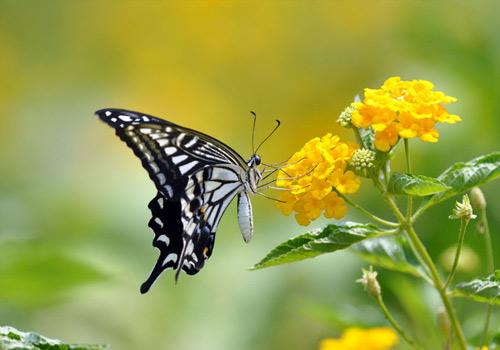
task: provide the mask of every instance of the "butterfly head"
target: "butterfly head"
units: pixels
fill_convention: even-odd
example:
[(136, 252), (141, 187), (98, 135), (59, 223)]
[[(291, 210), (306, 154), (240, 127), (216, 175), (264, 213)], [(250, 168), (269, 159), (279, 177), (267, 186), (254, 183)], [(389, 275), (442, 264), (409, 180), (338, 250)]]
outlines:
[(257, 191), (257, 187), (259, 182), (262, 178), (262, 175), (258, 167), (261, 163), (261, 159), (259, 155), (255, 154), (249, 159), (247, 163), (248, 167), (247, 173), (248, 185), (248, 190), (255, 193)]
[(248, 167), (250, 168), (259, 166), (261, 163), (261, 158), (258, 154), (254, 154), (247, 163)]

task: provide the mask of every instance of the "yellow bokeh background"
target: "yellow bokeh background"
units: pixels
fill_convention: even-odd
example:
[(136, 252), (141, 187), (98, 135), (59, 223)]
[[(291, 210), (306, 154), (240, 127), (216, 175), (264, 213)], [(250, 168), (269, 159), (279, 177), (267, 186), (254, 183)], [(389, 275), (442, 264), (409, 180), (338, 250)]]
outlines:
[[(111, 344), (113, 349), (314, 349), (323, 337), (338, 335), (349, 324), (385, 325), (355, 280), (363, 264), (348, 251), (270, 270), (251, 272), (247, 270), (279, 242), (305, 231), (289, 217), (282, 217), (272, 201), (254, 197), (255, 235), (251, 245), (244, 244), (238, 231), (234, 207), (229, 208), (219, 229), (213, 255), (198, 276), (182, 276), (176, 286), (171, 273), (165, 273), (147, 295), (139, 295), (139, 288), (157, 257), (147, 223), (150, 214), (146, 205), (156, 192), (139, 162), (108, 128), (93, 117), (93, 111), (107, 107), (131, 109), (155, 115), (220, 138), (247, 158), (251, 151), (251, 111), (258, 113), (257, 139), (264, 137), (279, 118), (283, 125), (261, 150), (261, 157), (269, 163), (285, 160), (311, 138), (331, 132), (349, 140), (351, 133), (335, 124), (336, 116), (366, 87), (379, 87), (388, 76), (431, 80), (438, 89), (459, 99), (449, 111), (464, 118), (460, 124), (440, 127), (441, 139), (438, 144), (412, 143), (416, 172), (434, 177), (454, 162), (467, 160), (498, 148), (500, 104), (500, 33), (497, 26), (498, 2), (441, 1), (437, 2), (401, 1), (30, 1), (0, 0), (0, 323), (74, 342)], [(435, 325), (433, 310), (414, 294), (413, 281), (387, 273), (388, 298), (402, 314), (417, 305), (416, 318), (403, 320), (424, 337)], [(422, 221), (426, 239), (435, 257), (453, 243), (456, 227), (445, 218), (452, 205), (448, 203)], [(366, 183), (354, 198), (368, 207), (379, 211), (380, 200)], [(498, 224), (498, 204), (490, 203), (491, 225)], [(482, 241), (474, 235), (468, 243), (481, 256)], [(492, 184), (485, 187), (486, 195), (493, 199), (498, 193)], [(391, 294), (404, 289), (408, 300)], [(364, 220), (351, 210), (348, 220)], [(466, 330), (472, 335), (476, 331), (473, 325)], [(320, 228), (324, 220), (312, 224)]]

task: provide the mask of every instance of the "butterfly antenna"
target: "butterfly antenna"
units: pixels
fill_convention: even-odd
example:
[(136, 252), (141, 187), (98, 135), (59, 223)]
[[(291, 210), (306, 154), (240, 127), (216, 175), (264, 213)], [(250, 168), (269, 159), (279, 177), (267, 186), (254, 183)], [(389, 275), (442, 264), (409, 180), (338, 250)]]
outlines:
[(260, 148), (275, 132), (279, 127), (281, 123), (279, 120), (276, 120), (276, 125), (273, 129), (263, 141), (261, 141), (257, 148), (254, 152), (255, 155), (256, 153)]
[(255, 148), (254, 141), (255, 137), (256, 119), (256, 113), (253, 111), (249, 112), (252, 114), (253, 118), (252, 135), (252, 154), (255, 154)]

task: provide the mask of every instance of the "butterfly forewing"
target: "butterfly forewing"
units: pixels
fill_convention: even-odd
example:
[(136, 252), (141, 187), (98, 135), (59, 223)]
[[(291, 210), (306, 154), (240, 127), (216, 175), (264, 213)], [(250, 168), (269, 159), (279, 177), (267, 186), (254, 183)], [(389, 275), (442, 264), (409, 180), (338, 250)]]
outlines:
[(141, 160), (142, 164), (155, 184), (158, 191), (157, 195), (149, 204), (152, 216), (148, 226), (156, 233), (152, 244), (160, 250), (160, 255), (148, 279), (141, 287), (141, 292), (146, 292), (165, 268), (172, 268), (178, 271), (182, 270), (189, 274), (196, 274), (203, 266), (205, 261), (211, 254), (219, 221), (232, 199), (242, 190), (247, 166), (244, 160), (230, 147), (207, 135), (198, 132), (146, 114), (116, 109), (106, 109), (96, 112), (98, 117), (116, 130), (116, 134), (128, 145)]

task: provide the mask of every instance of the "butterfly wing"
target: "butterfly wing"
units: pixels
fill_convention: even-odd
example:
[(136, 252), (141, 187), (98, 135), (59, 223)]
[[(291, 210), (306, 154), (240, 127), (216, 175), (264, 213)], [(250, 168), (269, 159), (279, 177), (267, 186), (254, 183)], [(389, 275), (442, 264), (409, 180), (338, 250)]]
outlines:
[(207, 135), (146, 114), (118, 109), (104, 109), (96, 112), (97, 116), (103, 121), (115, 129), (116, 134), (128, 145), (141, 160), (143, 166), (147, 171), (159, 192), (169, 199), (179, 195), (182, 191), (189, 176), (204, 167), (219, 164), (231, 164), (246, 169), (247, 165), (238, 153), (223, 143)]
[(245, 174), (247, 166), (244, 160), (230, 147), (207, 135), (198, 132), (146, 114), (117, 109), (105, 109), (96, 112), (98, 117), (116, 130), (116, 134), (128, 145), (141, 160), (143, 166), (148, 172), (158, 191), (157, 196), (148, 204), (153, 216), (148, 224), (156, 234), (152, 244), (160, 250), (160, 255), (148, 279), (141, 287), (141, 292), (145, 293), (165, 268), (177, 269), (176, 278), (181, 269), (190, 274), (196, 274), (203, 266), (205, 261), (211, 254), (218, 224), (225, 210), (236, 194), (240, 192), (244, 184), (241, 179)]

